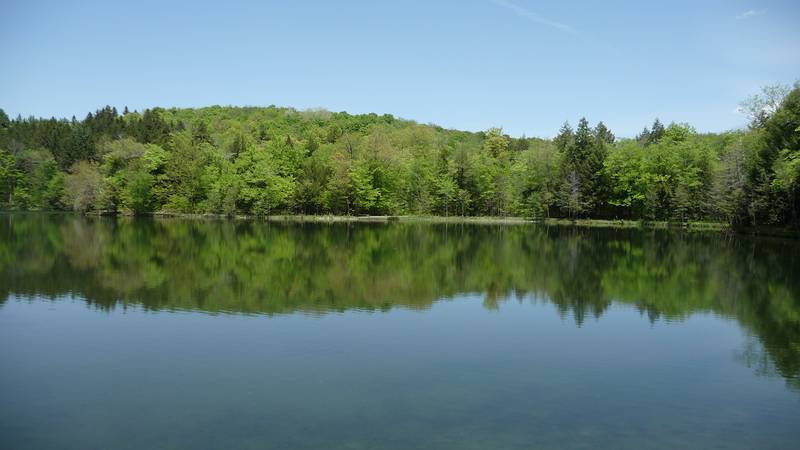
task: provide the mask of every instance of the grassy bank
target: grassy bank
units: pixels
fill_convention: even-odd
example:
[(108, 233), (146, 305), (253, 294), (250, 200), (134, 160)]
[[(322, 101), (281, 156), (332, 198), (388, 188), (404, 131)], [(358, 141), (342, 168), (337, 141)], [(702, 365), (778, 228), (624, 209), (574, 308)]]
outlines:
[(147, 214), (154, 217), (170, 218), (221, 219), (244, 220), (262, 220), (274, 222), (295, 222), (302, 223), (307, 222), (330, 223), (384, 223), (395, 222), (418, 223), (435, 223), (505, 225), (534, 224), (541, 224), (553, 226), (567, 226), (607, 228), (677, 229), (719, 231), (730, 230), (730, 225), (719, 222), (706, 222), (694, 221), (682, 222), (631, 220), (579, 219), (574, 220), (549, 218), (543, 219), (536, 219), (520, 217), (464, 216), (419, 216), (415, 215), (401, 216), (382, 215), (368, 216), (316, 215), (274, 215), (262, 216), (244, 215), (228, 216), (216, 214), (194, 214), (163, 212), (157, 212)]
[(400, 222), (425, 223), (450, 223), (515, 225), (520, 224), (542, 224), (552, 226), (568, 226), (606, 228), (633, 228), (656, 229), (683, 229), (695, 231), (705, 230), (712, 231), (721, 231), (730, 230), (730, 226), (724, 223), (712, 222), (694, 222), (642, 221), (620, 220), (582, 219), (575, 220), (550, 218), (544, 219), (535, 219), (519, 217), (497, 217), (483, 216), (473, 217), (451, 216), (446, 217), (442, 216), (316, 216), (294, 215), (277, 215), (264, 218), (270, 221), (297, 222)]
[[(675, 221), (623, 220), (593, 219), (578, 219), (574, 220), (552, 218), (538, 219), (519, 217), (465, 216), (419, 216), (415, 215), (401, 216), (380, 215), (370, 216), (312, 215), (296, 215), (292, 214), (263, 216), (249, 215), (238, 215), (232, 216), (207, 213), (203, 214), (181, 213), (160, 211), (142, 214), (143, 217), (206, 220), (256, 220), (273, 222), (296, 223), (388, 223), (393, 222), (447, 224), (517, 225), (534, 224), (549, 226), (569, 226), (585, 228), (650, 229), (681, 230), (695, 232), (700, 231), (723, 232), (744, 235), (753, 235), (792, 238), (800, 238), (800, 229), (769, 226), (761, 226), (741, 228), (732, 228), (729, 224), (720, 222), (692, 221), (679, 222)], [(89, 216), (134, 216), (129, 212), (113, 212), (95, 211), (84, 213)], [(49, 211), (28, 211), (0, 210), (0, 214), (9, 213), (46, 213)], [(50, 213), (71, 214), (67, 212), (50, 211)]]

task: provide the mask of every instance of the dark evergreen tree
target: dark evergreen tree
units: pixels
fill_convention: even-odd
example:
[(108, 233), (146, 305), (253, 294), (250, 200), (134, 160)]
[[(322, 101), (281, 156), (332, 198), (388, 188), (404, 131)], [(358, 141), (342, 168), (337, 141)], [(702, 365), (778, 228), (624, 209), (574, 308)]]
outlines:
[(94, 143), (92, 138), (91, 131), (85, 124), (79, 124), (72, 128), (68, 146), (66, 148), (64, 154), (57, 156), (58, 165), (63, 169), (67, 169), (77, 162), (83, 160), (93, 160), (95, 155)]
[(319, 148), (319, 143), (315, 135), (312, 134), (308, 136), (306, 143), (306, 150), (308, 154), (309, 155), (313, 155), (315, 151)]
[(243, 133), (239, 133), (234, 140), (231, 147), (231, 153), (233, 160), (236, 160), (240, 154), (246, 151), (247, 147), (246, 139)]
[(608, 129), (602, 121), (600, 121), (595, 128), (595, 136), (598, 141), (607, 144), (613, 144), (615, 141), (615, 137), (613, 133)]
[(262, 123), (260, 124), (259, 125), (259, 129), (258, 138), (259, 142), (265, 142), (270, 140), (271, 138), (268, 131), (266, 124)]
[(651, 128), (648, 139), (648, 144), (654, 144), (660, 141), (663, 136), (665, 132), (665, 128), (658, 118), (656, 118)]
[(585, 117), (581, 119), (573, 135), (567, 123), (562, 127), (562, 131), (556, 139), (557, 146), (562, 153), (562, 182), (564, 186), (562, 190), (562, 204), (573, 214), (591, 213), (600, 203), (601, 178), (604, 160), (605, 144), (599, 145), (594, 133)]
[(650, 131), (648, 127), (646, 127), (636, 136), (635, 140), (642, 146), (646, 146), (649, 142), (650, 138)]
[(574, 144), (574, 133), (569, 123), (570, 122), (565, 122), (559, 131), (559, 133), (554, 139), (554, 143), (558, 151), (559, 151), (563, 154), (567, 153), (572, 145)]
[(205, 143), (210, 143), (211, 140), (207, 124), (202, 120), (195, 122), (192, 128), (192, 141), (194, 144)]
[(155, 143), (163, 146), (167, 141), (170, 130), (169, 125), (162, 119), (161, 114), (162, 109), (158, 108), (154, 108), (145, 110), (140, 121), (136, 125), (136, 135), (139, 141), (146, 143)]
[(510, 148), (513, 152), (518, 153), (527, 150), (529, 147), (529, 141), (524, 134), (520, 138), (516, 139), (513, 139), (511, 143)]

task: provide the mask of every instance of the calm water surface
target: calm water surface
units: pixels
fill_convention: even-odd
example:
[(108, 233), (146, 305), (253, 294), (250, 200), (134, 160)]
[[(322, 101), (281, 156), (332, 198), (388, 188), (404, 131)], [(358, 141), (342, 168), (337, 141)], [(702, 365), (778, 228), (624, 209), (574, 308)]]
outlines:
[(800, 444), (800, 245), (797, 241), (649, 231), (500, 226), (400, 224), (380, 225), (315, 225), (83, 218), (62, 215), (0, 214), (0, 449), (437, 448), (558, 448), (579, 449), (704, 448), (793, 449)]

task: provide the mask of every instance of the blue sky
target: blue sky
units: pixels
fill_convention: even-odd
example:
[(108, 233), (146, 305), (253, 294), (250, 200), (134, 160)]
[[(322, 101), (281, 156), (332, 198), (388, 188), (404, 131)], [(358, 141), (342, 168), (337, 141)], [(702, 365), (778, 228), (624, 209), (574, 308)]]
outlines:
[(565, 119), (574, 123), (583, 115), (593, 123), (601, 119), (619, 136), (632, 136), (657, 117), (666, 122), (689, 122), (701, 131), (719, 131), (741, 126), (746, 120), (734, 112), (738, 102), (765, 84), (790, 83), (800, 77), (800, 1), (571, 1), (549, 2), (526, 0), (403, 1), (350, 1), (172, 2), (164, 0), (54, 2), (3, 0), (0, 22), (0, 105), (10, 116), (82, 116), (106, 104), (134, 109), (156, 106), (277, 105), (302, 108), (324, 107), (335, 111), (388, 113), (421, 122), (474, 131), (500, 125), (510, 135), (553, 136)]

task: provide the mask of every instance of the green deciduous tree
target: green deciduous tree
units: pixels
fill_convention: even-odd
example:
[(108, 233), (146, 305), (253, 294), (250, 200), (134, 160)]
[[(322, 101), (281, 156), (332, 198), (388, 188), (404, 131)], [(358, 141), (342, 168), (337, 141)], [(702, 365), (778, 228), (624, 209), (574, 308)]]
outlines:
[(69, 173), (64, 177), (64, 203), (70, 206), (73, 210), (83, 212), (91, 210), (96, 208), (102, 195), (104, 180), (97, 164), (86, 161), (79, 161), (72, 166)]

